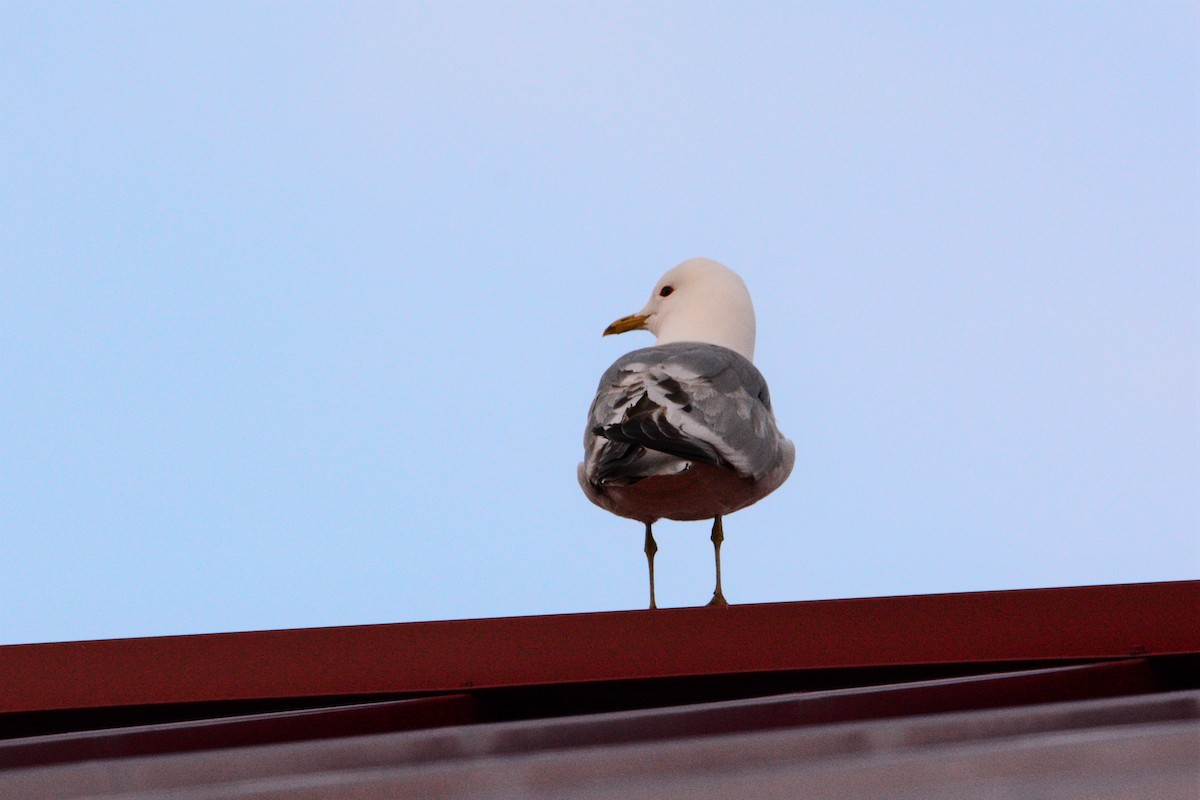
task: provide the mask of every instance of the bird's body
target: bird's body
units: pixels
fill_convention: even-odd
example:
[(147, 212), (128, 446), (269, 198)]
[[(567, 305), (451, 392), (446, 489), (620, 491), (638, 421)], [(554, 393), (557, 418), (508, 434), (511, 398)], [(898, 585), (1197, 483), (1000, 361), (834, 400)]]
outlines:
[(755, 332), (753, 309), (746, 287), (735, 273), (709, 259), (692, 259), (669, 271), (659, 282), (645, 310), (613, 323), (605, 334), (644, 328), (658, 335), (658, 344), (623, 355), (603, 374), (589, 413), (584, 441), (585, 459), (577, 469), (580, 486), (593, 503), (615, 514), (645, 523), (651, 586), (651, 604), (654, 608), (653, 555), (657, 550), (650, 527), (659, 519), (687, 520), (714, 519), (713, 537), (717, 561), (717, 586), (712, 603), (725, 604), (720, 582), (721, 517), (750, 505), (777, 489), (792, 472), (795, 448), (777, 429), (765, 380), (752, 362)]
[(729, 349), (716, 345), (683, 342), (636, 350), (620, 358), (604, 373), (591, 408), (585, 439), (585, 460), (578, 469), (582, 490), (597, 505), (617, 515), (652, 524), (657, 519), (700, 520), (732, 513), (757, 501), (778, 487), (790, 472), (795, 455), (790, 442), (774, 435), (774, 422), (765, 380), (751, 362)]

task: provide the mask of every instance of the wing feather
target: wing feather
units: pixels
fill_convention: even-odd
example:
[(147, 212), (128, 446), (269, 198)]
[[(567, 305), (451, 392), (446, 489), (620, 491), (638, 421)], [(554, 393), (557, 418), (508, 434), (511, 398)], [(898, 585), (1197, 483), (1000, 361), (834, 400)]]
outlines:
[(633, 351), (614, 363), (600, 381), (585, 434), (585, 472), (593, 483), (628, 484), (649, 476), (678, 473), (695, 461), (730, 468), (745, 477), (760, 479), (778, 464), (780, 449), (791, 444), (777, 431), (765, 381), (751, 362), (732, 350), (714, 345), (691, 343), (678, 343)]

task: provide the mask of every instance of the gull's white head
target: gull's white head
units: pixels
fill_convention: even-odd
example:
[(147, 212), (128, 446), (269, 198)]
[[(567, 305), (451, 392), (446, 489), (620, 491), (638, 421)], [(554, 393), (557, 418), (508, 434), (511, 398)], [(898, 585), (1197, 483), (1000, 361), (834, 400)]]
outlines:
[(701, 342), (723, 346), (735, 351), (752, 361), (756, 334), (754, 310), (748, 290), (740, 277), (724, 265), (708, 258), (695, 258), (683, 262), (665, 273), (657, 283), (646, 306), (637, 313), (617, 320), (605, 330), (604, 335), (617, 334), (632, 330), (647, 330), (656, 335), (658, 344), (684, 341)]

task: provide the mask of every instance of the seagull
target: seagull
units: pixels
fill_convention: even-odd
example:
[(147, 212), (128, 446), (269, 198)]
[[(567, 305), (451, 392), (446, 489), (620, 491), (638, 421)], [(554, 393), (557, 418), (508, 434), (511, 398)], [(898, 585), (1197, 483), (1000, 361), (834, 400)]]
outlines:
[(778, 431), (765, 380), (752, 362), (756, 331), (753, 304), (743, 281), (734, 271), (711, 259), (695, 257), (676, 266), (661, 276), (643, 310), (612, 322), (603, 336), (644, 329), (657, 336), (655, 346), (634, 350), (617, 359), (602, 376), (588, 415), (584, 438), (585, 460), (578, 465), (577, 476), (584, 493), (594, 504), (614, 514), (644, 523), (651, 609), (655, 608), (653, 523), (663, 518), (685, 521), (711, 519), (717, 584), (709, 606), (727, 606), (721, 583), (720, 547), (724, 539), (722, 517), (755, 503), (779, 487), (789, 476), (796, 458), (793, 444)]

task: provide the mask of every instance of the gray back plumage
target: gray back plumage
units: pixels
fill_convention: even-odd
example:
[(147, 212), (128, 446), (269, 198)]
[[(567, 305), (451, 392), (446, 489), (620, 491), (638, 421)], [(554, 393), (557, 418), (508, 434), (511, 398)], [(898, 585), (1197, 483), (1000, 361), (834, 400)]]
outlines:
[(760, 480), (786, 462), (789, 472), (794, 448), (776, 427), (767, 385), (759, 370), (746, 358), (727, 348), (710, 344), (681, 342), (635, 350), (619, 358), (601, 378), (590, 412), (584, 438), (585, 456), (583, 471), (592, 484), (620, 485), (634, 483), (643, 478), (680, 472), (693, 461), (729, 468), (745, 478)]

